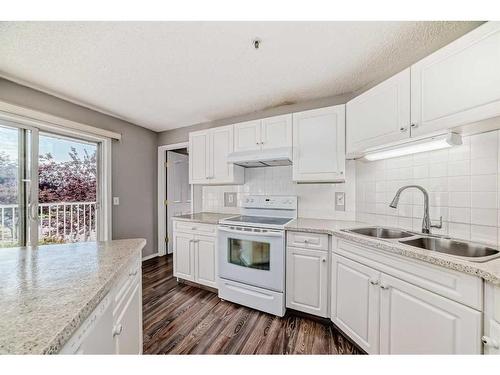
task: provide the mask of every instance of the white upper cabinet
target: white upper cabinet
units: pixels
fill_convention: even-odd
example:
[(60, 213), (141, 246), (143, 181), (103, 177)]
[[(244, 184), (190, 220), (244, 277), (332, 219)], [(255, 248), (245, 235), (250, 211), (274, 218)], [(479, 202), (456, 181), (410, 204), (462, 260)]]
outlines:
[(412, 136), (433, 132), (479, 121), (500, 115), (500, 22), (488, 22), (420, 61), (411, 67), (411, 104)]
[(345, 180), (345, 105), (334, 106), (301, 112), (293, 114), (293, 180), (299, 182), (340, 182)]
[(261, 120), (256, 120), (254, 121), (250, 121), (239, 123), (234, 125), (234, 151), (246, 151), (261, 150)]
[(346, 104), (347, 138), (347, 155), (350, 156), (374, 146), (404, 139), (410, 136), (410, 67), (353, 99)]
[(270, 149), (284, 147), (292, 147), (292, 114), (286, 114), (288, 115), (277, 116), (266, 118), (262, 120), (261, 129), (261, 141), (262, 149)]
[(260, 150), (284, 147), (292, 147), (292, 114), (277, 116), (257, 120), (240, 123), (234, 125), (234, 152)]
[(228, 154), (232, 152), (234, 139), (233, 126), (229, 125), (201, 131), (193, 132), (189, 134), (189, 158), (190, 184), (243, 184), (244, 176), (243, 168), (227, 162)]

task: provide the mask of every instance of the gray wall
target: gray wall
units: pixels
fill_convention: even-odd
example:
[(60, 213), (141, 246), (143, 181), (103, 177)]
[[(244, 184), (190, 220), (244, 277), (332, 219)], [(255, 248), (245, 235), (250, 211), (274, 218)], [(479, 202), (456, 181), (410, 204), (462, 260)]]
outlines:
[(295, 104), (281, 106), (261, 111), (210, 122), (201, 123), (186, 127), (179, 128), (159, 133), (158, 141), (158, 145), (165, 145), (178, 143), (187, 141), (189, 132), (246, 121), (267, 117), (289, 113), (318, 108), (334, 105), (343, 104), (352, 98), (354, 94), (346, 94), (337, 96), (324, 98)]
[(68, 119), (123, 134), (121, 141), (113, 141), (112, 150), (112, 184), (113, 196), (120, 196), (120, 206), (113, 206), (113, 238), (118, 239), (139, 237), (147, 239), (147, 244), (143, 252), (144, 256), (157, 252), (157, 145), (157, 133), (116, 118), (103, 114), (21, 85), (0, 78), (0, 100), (37, 110)]

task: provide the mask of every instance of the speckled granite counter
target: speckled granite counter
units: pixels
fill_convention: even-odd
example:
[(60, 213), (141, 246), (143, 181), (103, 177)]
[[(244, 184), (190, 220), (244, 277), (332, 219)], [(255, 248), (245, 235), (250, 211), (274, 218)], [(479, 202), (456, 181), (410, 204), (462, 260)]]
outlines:
[(114, 282), (134, 256), (138, 256), (147, 241), (143, 239), (130, 239), (96, 243), (84, 243), (42, 246), (37, 249), (25, 248), (8, 248), (0, 249), (0, 354), (41, 354), (58, 352), (80, 325), (90, 314), (110, 289)]
[(218, 224), (219, 220), (222, 220), (231, 217), (238, 216), (238, 214), (225, 214), (219, 213), (203, 212), (198, 213), (188, 214), (171, 217), (174, 220), (187, 221), (192, 222), (196, 222), (210, 224)]
[(364, 245), (373, 247), (385, 251), (416, 259), (440, 266), (480, 277), (487, 281), (500, 286), (500, 258), (482, 263), (469, 261), (465, 259), (456, 257), (433, 251), (418, 248), (402, 244), (395, 240), (382, 240), (343, 231), (343, 229), (351, 229), (356, 227), (369, 226), (374, 224), (351, 221), (325, 220), (319, 219), (298, 218), (289, 223), (285, 228), (286, 230), (328, 234)]

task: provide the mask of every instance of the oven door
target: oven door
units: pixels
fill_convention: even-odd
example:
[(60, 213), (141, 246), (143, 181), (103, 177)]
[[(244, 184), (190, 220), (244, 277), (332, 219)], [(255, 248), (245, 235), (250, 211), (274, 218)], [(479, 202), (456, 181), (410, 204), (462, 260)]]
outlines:
[(260, 230), (257, 228), (248, 228), (228, 226), (219, 226), (218, 231), (218, 268), (220, 277), (226, 279), (280, 292), (284, 292), (284, 246), (285, 242), (284, 237), (284, 232), (276, 230)]

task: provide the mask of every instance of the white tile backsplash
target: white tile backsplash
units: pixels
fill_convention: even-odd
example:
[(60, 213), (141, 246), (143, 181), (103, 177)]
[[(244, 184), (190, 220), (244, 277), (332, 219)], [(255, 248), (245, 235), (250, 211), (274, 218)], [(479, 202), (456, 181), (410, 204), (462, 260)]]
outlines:
[[(245, 184), (237, 186), (203, 186), (202, 203), (203, 211), (209, 211), (227, 213), (240, 213), (241, 199), (248, 194), (287, 195), (293, 195), (298, 197), (298, 215), (302, 217), (330, 219), (355, 220), (355, 199), (356, 195), (355, 184), (356, 175), (355, 170), (356, 161), (346, 161), (346, 177), (347, 183), (329, 184), (297, 184), (292, 181), (292, 166), (253, 168), (245, 168)], [(345, 192), (346, 208), (345, 212), (334, 210), (334, 196), (337, 191)], [(224, 207), (224, 192), (237, 192), (238, 202), (238, 208), (233, 208)], [(368, 197), (376, 204), (376, 197), (375, 184), (373, 184), (373, 196)]]
[(356, 161), (356, 219), (372, 223), (397, 226), (417, 231), (421, 230), (423, 211), (423, 195), (417, 190), (407, 190), (401, 195), (400, 204), (396, 210), (388, 207), (398, 187), (411, 184), (419, 184), (428, 190), (430, 201), (430, 217), (435, 224), (443, 216), (443, 230), (433, 229), (434, 233), (447, 234), (455, 237), (496, 244), (500, 239), (500, 212), (498, 201), (500, 189), (500, 131), (493, 131), (463, 138), (463, 145), (444, 150), (422, 153), (404, 157), (371, 162)]

